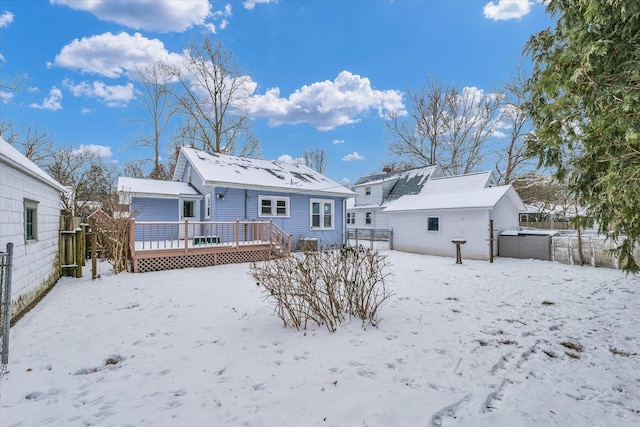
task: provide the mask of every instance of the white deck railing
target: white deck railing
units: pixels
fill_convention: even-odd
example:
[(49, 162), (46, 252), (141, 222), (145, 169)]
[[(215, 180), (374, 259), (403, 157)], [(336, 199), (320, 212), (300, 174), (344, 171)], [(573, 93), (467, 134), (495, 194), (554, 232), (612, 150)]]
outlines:
[(279, 251), (288, 254), (291, 250), (292, 241), (291, 236), (271, 221), (242, 221), (238, 220), (234, 222), (170, 221), (162, 222), (132, 221), (129, 231), (130, 248), (132, 255), (140, 251), (169, 250), (178, 250), (182, 249), (186, 252), (196, 249), (207, 248), (239, 248), (240, 246), (269, 244)]

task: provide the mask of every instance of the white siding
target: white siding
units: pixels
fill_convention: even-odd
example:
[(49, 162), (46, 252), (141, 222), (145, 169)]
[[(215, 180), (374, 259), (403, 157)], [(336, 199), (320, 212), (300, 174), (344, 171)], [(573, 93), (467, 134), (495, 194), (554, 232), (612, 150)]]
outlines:
[[(371, 185), (363, 185), (356, 188), (354, 190), (357, 194), (355, 201), (356, 206), (379, 205), (382, 201), (382, 196), (383, 192), (382, 187), (382, 183), (378, 183)], [(366, 195), (366, 190), (367, 186), (371, 190), (369, 195)]]
[[(488, 240), (489, 236), (489, 209), (456, 210), (396, 212), (391, 214), (390, 221), (393, 232), (393, 246), (395, 250), (433, 255), (455, 257), (455, 246), (450, 240), (457, 238), (464, 238), (467, 242), (462, 247), (462, 258), (488, 260), (489, 256)], [(439, 217), (440, 230), (436, 232), (427, 232), (427, 217)]]
[[(59, 191), (5, 164), (0, 164), (0, 250), (6, 250), (6, 244), (10, 242), (14, 244), (14, 251), (12, 275), (12, 313), (16, 314), (59, 278), (60, 272), (58, 254), (60, 211), (60, 195)], [(25, 243), (24, 228), (24, 198), (38, 202), (37, 213), (37, 240)]]
[[(354, 228), (366, 228), (385, 229), (389, 229), (389, 215), (383, 212), (383, 207), (373, 207), (369, 209), (363, 209), (353, 210), (356, 214), (356, 223), (348, 226)], [(371, 211), (371, 224), (366, 224), (366, 213)]]
[(510, 229), (515, 229), (519, 227), (519, 207), (512, 197), (505, 197), (497, 204), (493, 211), (494, 229), (494, 255), (498, 256), (498, 236), (502, 231)]

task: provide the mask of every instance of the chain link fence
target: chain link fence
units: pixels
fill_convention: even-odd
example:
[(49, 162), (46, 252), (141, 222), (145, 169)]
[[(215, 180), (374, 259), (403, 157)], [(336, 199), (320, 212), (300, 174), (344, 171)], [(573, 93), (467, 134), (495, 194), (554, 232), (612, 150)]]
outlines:
[(9, 344), (9, 337), (11, 317), (11, 274), (12, 266), (13, 244), (8, 242), (5, 252), (0, 251), (0, 359), (3, 373), (8, 362)]

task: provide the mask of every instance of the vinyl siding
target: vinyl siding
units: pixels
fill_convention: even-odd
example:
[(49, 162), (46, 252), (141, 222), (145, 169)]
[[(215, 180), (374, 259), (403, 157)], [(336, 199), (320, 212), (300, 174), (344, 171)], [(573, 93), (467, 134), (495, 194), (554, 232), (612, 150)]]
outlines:
[[(271, 220), (288, 233), (292, 234), (292, 238), (296, 247), (300, 238), (316, 238), (324, 246), (342, 243), (344, 214), (343, 205), (344, 198), (332, 197), (321, 197), (303, 194), (292, 194), (280, 192), (272, 192), (219, 187), (215, 191), (213, 212), (215, 221), (258, 220), (267, 221)], [(334, 201), (334, 230), (312, 230), (310, 226), (310, 202), (311, 198)], [(258, 203), (260, 195), (264, 196), (289, 197), (290, 204), (289, 209), (290, 217), (258, 217)], [(217, 197), (220, 193), (224, 198)]]
[[(134, 197), (131, 204), (132, 215), (135, 217), (136, 221), (154, 221), (158, 222), (179, 221), (179, 199), (160, 198)], [(135, 239), (139, 241), (143, 239), (141, 228), (136, 228)], [(176, 224), (173, 230), (167, 229), (168, 235), (178, 235), (178, 229)], [(159, 238), (158, 234), (151, 237), (154, 238)], [(148, 240), (150, 236), (143, 236)]]
[[(489, 256), (488, 238), (489, 234), (489, 209), (462, 209), (458, 210), (439, 210), (404, 212), (391, 213), (391, 222), (394, 232), (394, 250), (434, 255), (455, 257), (455, 245), (450, 241), (455, 238), (464, 238), (468, 242), (461, 246), (463, 258), (488, 260)], [(439, 232), (427, 232), (427, 217), (439, 217)]]
[[(61, 195), (58, 190), (3, 163), (0, 164), (0, 251), (6, 251), (6, 244), (10, 242), (14, 244), (11, 297), (12, 315), (15, 315), (55, 283), (60, 276), (58, 248), (61, 202)], [(25, 242), (24, 227), (24, 198), (37, 202), (37, 240)]]

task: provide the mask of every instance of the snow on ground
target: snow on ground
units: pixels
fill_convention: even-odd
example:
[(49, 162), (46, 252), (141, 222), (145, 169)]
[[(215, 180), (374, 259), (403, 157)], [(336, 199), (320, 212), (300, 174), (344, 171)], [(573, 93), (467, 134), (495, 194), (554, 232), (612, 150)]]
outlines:
[(640, 277), (626, 276), (618, 270), (561, 265), (550, 262), (499, 258), (493, 263), (466, 260), (457, 266), (453, 259), (386, 251), (395, 272), (390, 284), (396, 294), (381, 311), (382, 320), (377, 328), (354, 321), (331, 334), (322, 326), (303, 332), (285, 329), (248, 274), (248, 264), (137, 274), (104, 275), (99, 279), (63, 278), (45, 299), (11, 329), (10, 363), (1, 385), (0, 424), (4, 426), (439, 426), (640, 426)]

